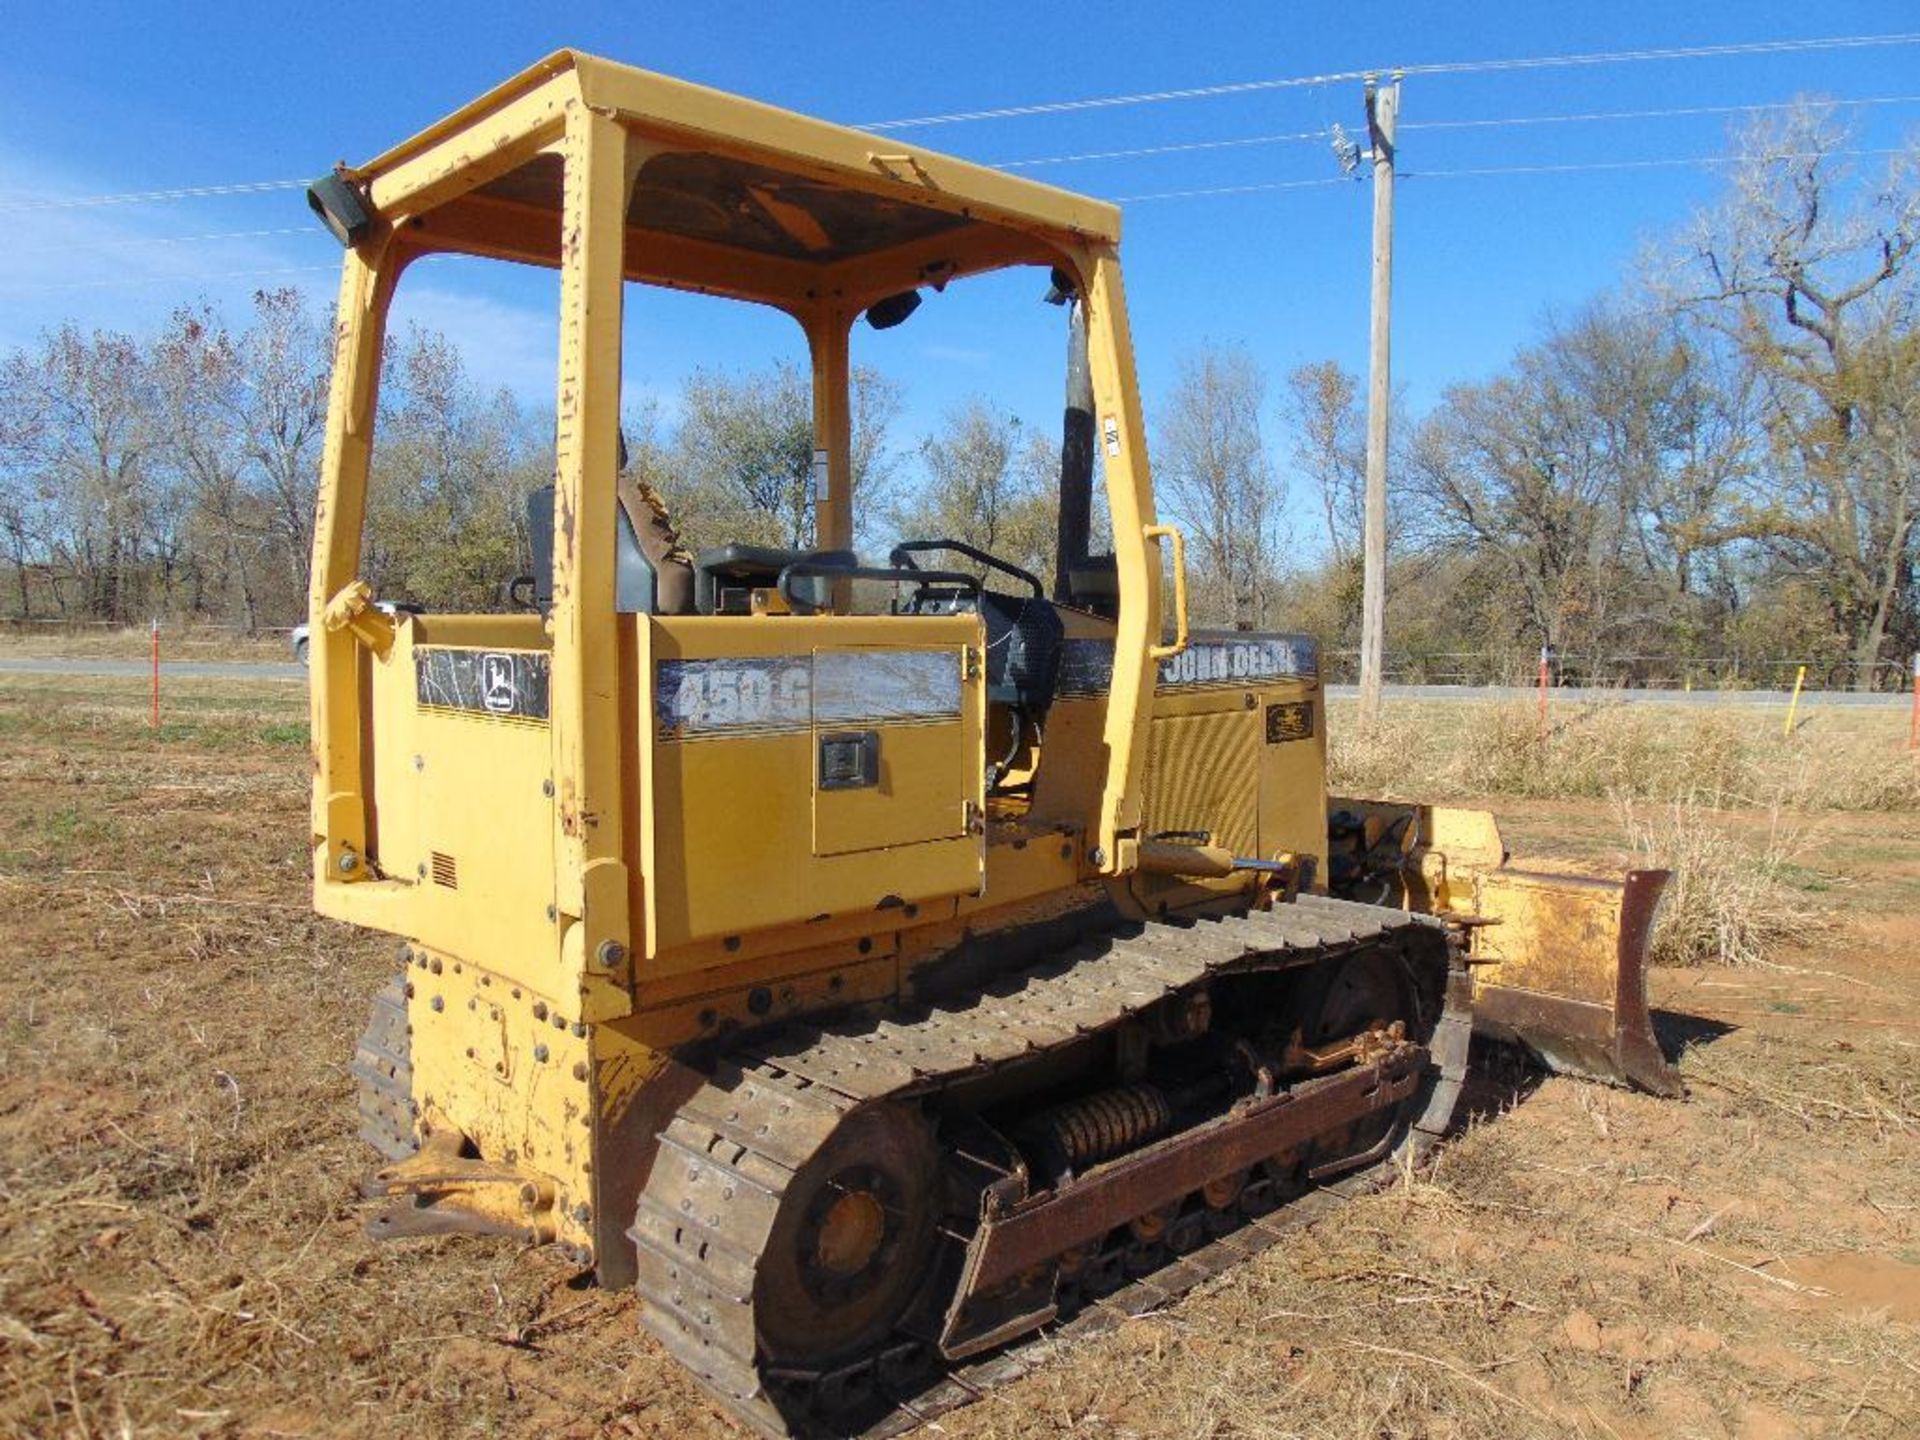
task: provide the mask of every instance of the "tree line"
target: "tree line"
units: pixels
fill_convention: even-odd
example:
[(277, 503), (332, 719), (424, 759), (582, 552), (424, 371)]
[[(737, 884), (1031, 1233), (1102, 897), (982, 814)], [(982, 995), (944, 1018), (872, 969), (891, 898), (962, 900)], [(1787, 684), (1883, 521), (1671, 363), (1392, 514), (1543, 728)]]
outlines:
[[(1391, 466), (1388, 656), (1471, 652), (1522, 661), (1545, 645), (1575, 668), (1646, 655), (1813, 661), (1828, 680), (1885, 681), (1920, 644), (1920, 331), (1914, 326), (1920, 198), (1911, 143), (1881, 172), (1854, 171), (1848, 133), (1828, 109), (1809, 103), (1740, 132), (1722, 196), (1645, 254), (1630, 282), (1570, 314), (1548, 317), (1496, 375), (1451, 387), (1422, 416), (1395, 415)], [(331, 362), (331, 331), (291, 290), (259, 293), (241, 324), (204, 305), (184, 309), (148, 338), (64, 327), (0, 361), (0, 576), (7, 614), (137, 622), (155, 613), (266, 628), (301, 618)], [(1158, 504), (1187, 530), (1197, 620), (1211, 625), (1306, 629), (1337, 651), (1357, 641), (1365, 428), (1359, 379), (1331, 360), (1299, 365), (1275, 379), (1248, 348), (1207, 344), (1188, 355), (1149, 413)], [(438, 608), (492, 608), (529, 559), (523, 496), (552, 476), (552, 414), (479, 387), (446, 337), (415, 327), (389, 344), (364, 571), (381, 593)], [(854, 478), (864, 546), (899, 536), (952, 536), (1050, 574), (1058, 477), (1058, 418), (1031, 424), (977, 397), (956, 404), (917, 442), (900, 438), (901, 388), (877, 371), (854, 370)], [(779, 362), (763, 369), (694, 372), (669, 407), (639, 406), (624, 418), (628, 463), (658, 490), (695, 547), (736, 539), (798, 547), (812, 540), (813, 403), (805, 370)]]

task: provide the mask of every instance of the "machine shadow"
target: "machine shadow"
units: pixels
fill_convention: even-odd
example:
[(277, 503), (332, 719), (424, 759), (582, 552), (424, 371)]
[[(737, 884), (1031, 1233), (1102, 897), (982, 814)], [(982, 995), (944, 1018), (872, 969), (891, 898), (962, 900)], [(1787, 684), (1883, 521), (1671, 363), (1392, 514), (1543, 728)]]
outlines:
[(1668, 1064), (1677, 1065), (1688, 1050), (1713, 1044), (1739, 1029), (1737, 1025), (1697, 1014), (1656, 1008), (1651, 1011), (1655, 1037)]
[[(1474, 1039), (1460, 1101), (1447, 1133), (1452, 1139), (1473, 1125), (1492, 1120), (1524, 1103), (1553, 1073), (1518, 1045), (1477, 1035)], [(1651, 1012), (1654, 1034), (1662, 1056), (1669, 1065), (1677, 1066), (1689, 1050), (1714, 1043), (1739, 1027), (1701, 1015), (1657, 1008)]]

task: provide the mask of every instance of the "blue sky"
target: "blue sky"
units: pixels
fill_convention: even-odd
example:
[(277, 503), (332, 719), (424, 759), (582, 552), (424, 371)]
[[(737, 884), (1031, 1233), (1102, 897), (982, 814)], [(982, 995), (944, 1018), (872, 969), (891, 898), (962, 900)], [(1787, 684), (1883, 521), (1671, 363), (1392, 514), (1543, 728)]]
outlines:
[[(339, 158), (363, 160), (551, 50), (567, 44), (848, 123), (1382, 66), (1920, 29), (1912, 1), (1601, 3), (1102, 4), (1074, 12), (1019, 5), (712, 4), (700, 6), (247, 5), (197, 4), (0, 5), (0, 317), (0, 350), (63, 320), (144, 331), (174, 306), (204, 295), (238, 316), (253, 287), (296, 283), (326, 305), (339, 255), (292, 190), (154, 204), (7, 211), (26, 202), (175, 187), (311, 177)], [(1394, 375), (1418, 411), (1450, 383), (1493, 372), (1550, 312), (1570, 310), (1627, 273), (1637, 252), (1717, 194), (1717, 172), (1696, 167), (1424, 180), (1417, 172), (1715, 155), (1726, 147), (1728, 116), (1426, 131), (1431, 122), (1777, 102), (1807, 91), (1843, 98), (1920, 96), (1920, 46), (1886, 48), (1409, 79), (1403, 98)], [(1124, 246), (1137, 352), (1149, 401), (1166, 389), (1182, 355), (1206, 340), (1245, 343), (1273, 375), (1322, 356), (1365, 365), (1369, 191), (1355, 184), (1129, 203)], [(1018, 275), (934, 298), (901, 330), (862, 339), (858, 353), (906, 386), (905, 441), (956, 397), (976, 392), (1049, 429), (1058, 415), (1060, 330), (1033, 277)], [(1237, 96), (915, 129), (914, 142), (991, 163), (1361, 126), (1360, 85), (1347, 82)], [(547, 275), (448, 260), (410, 274), (401, 314), (462, 339), (477, 378), (543, 403), (550, 393), (554, 284)], [(715, 302), (649, 294), (630, 298), (629, 394), (667, 394), (692, 365), (743, 365), (802, 351), (788, 321)], [(1112, 198), (1331, 177), (1338, 172), (1318, 140), (1026, 168), (1048, 181)], [(1890, 147), (1920, 127), (1920, 102), (1861, 108), (1861, 144)]]

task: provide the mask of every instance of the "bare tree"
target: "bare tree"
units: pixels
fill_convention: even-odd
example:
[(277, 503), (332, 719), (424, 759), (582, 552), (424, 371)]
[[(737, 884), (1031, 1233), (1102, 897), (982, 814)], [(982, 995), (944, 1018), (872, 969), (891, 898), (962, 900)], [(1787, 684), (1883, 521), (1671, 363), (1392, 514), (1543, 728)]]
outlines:
[(499, 603), (502, 584), (522, 568), (521, 533), (525, 491), (551, 474), (548, 466), (527, 463), (518, 446), (527, 434), (518, 405), (506, 391), (484, 396), (471, 383), (460, 353), (442, 334), (415, 328), (395, 346), (382, 390), (381, 438), (374, 450), (365, 575), (381, 591), (447, 609), (489, 609)]
[(1620, 518), (1586, 413), (1548, 347), (1523, 351), (1512, 371), (1485, 384), (1453, 386), (1421, 427), (1415, 442), (1412, 478), (1427, 499), (1441, 542), (1497, 558), (1528, 630), (1541, 642), (1564, 648), (1577, 617), (1590, 636), (1612, 596), (1608, 580), (1621, 538)]
[(1914, 251), (1920, 240), (1920, 188), (1914, 183), (1920, 148), (1910, 142), (1877, 183), (1860, 184), (1843, 156), (1849, 139), (1828, 106), (1806, 103), (1778, 118), (1756, 122), (1740, 135), (1738, 164), (1725, 199), (1686, 232), (1684, 264), (1668, 282), (1677, 305), (1728, 343), (1754, 376), (1769, 447), (1767, 472), (1748, 500), (1740, 527), (1822, 597), (1834, 625), (1849, 643), (1856, 686), (1870, 688), (1887, 637), (1908, 598), (1916, 520), (1920, 515), (1920, 467), (1915, 466), (1912, 331), (1915, 310)]
[(1039, 436), (1025, 434), (1017, 418), (997, 412), (977, 396), (957, 405), (944, 416), (939, 430), (920, 445), (925, 481), (896, 513), (895, 525), (902, 537), (956, 539), (1003, 557), (1039, 576), (1050, 568), (1056, 527), (1058, 458), (1055, 449)]
[[(155, 456), (175, 475), (194, 534), (192, 565), (196, 575), (206, 577), (217, 595), (236, 588), (248, 630), (256, 629), (260, 620), (259, 566), (256, 554), (259, 526), (243, 475), (248, 460), (236, 420), (244, 408), (238, 398), (247, 388), (238, 345), (219, 317), (206, 306), (178, 309), (151, 352), (160, 439)], [(202, 594), (193, 609), (210, 609), (208, 597)]]
[(1260, 423), (1266, 395), (1266, 377), (1249, 353), (1241, 349), (1210, 345), (1183, 362), (1175, 388), (1163, 407), (1155, 445), (1156, 471), (1167, 511), (1196, 539), (1200, 615), (1248, 629), (1265, 625), (1278, 585), (1279, 527), (1285, 492), (1268, 455)]
[(1333, 564), (1345, 567), (1359, 554), (1364, 508), (1366, 449), (1365, 415), (1359, 399), (1359, 379), (1334, 360), (1302, 364), (1287, 374), (1281, 414), (1294, 435), (1293, 458), (1298, 469), (1313, 481), (1319, 493)]
[[(678, 527), (704, 547), (736, 540), (799, 549), (813, 545), (815, 530), (813, 483), (815, 438), (810, 374), (797, 364), (782, 360), (766, 369), (732, 375), (710, 370), (698, 370), (686, 381), (681, 398), (681, 422), (672, 455), (673, 480), (660, 488), (672, 506)], [(867, 367), (855, 367), (850, 378), (852, 490), (856, 523), (877, 511), (888, 471), (884, 439), (900, 404), (898, 388)]]
[(148, 599), (148, 544), (155, 501), (151, 456), (156, 440), (149, 370), (141, 347), (129, 336), (103, 331), (86, 337), (70, 324), (44, 337), (37, 351), (15, 352), (0, 368), (0, 413), (7, 415), (7, 466), (42, 499), (45, 521), (43, 539), (56, 590), (63, 577), (75, 584), (83, 614), (130, 621)]
[(1521, 618), (1513, 632), (1562, 649), (1604, 649), (1631, 635), (1662, 634), (1670, 644), (1684, 639), (1714, 605), (1701, 600), (1702, 583), (1724, 574), (1723, 561), (1739, 534), (1728, 509), (1749, 458), (1739, 394), (1722, 389), (1721, 378), (1656, 312), (1605, 300), (1550, 328), (1539, 342), (1521, 351), (1509, 371), (1484, 385), (1456, 386), (1417, 432), (1411, 474), (1424, 506), (1428, 541), (1496, 562), (1502, 591)]
[(333, 356), (330, 327), (309, 313), (298, 290), (284, 289), (254, 293), (252, 323), (238, 338), (236, 363), (243, 382), (236, 395), (237, 419), (246, 456), (255, 470), (251, 483), (265, 505), (264, 521), (281, 556), (286, 596), (293, 607), (304, 608)]

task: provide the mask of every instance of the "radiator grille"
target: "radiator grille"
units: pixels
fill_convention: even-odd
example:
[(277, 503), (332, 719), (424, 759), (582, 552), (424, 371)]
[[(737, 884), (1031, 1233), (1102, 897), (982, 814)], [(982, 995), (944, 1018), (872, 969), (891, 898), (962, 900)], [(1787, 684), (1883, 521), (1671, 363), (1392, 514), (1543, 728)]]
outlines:
[(1162, 717), (1151, 722), (1144, 782), (1143, 833), (1149, 837), (1169, 832), (1210, 834), (1213, 843), (1244, 857), (1257, 851), (1259, 716), (1254, 712), (1239, 710), (1202, 715)]
[(458, 889), (457, 865), (453, 856), (435, 850), (431, 855), (431, 871), (433, 883), (451, 889)]

